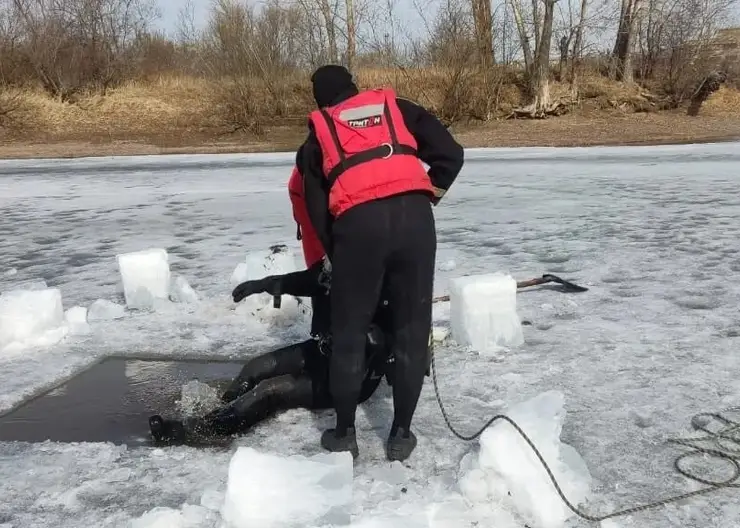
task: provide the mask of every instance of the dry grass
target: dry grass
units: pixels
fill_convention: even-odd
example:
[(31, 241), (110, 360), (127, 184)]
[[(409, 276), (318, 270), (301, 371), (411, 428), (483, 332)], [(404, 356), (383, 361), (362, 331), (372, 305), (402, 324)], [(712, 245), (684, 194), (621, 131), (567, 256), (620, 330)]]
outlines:
[[(258, 79), (217, 81), (181, 76), (170, 76), (130, 82), (103, 95), (80, 96), (71, 103), (50, 98), (38, 89), (0, 92), (0, 156), (63, 155), (113, 153), (202, 152), (258, 150), (294, 148), (303, 137), (306, 115), (313, 107), (308, 76), (297, 75), (267, 82)], [(485, 125), (475, 121), (484, 110), (478, 102), (483, 94), (494, 98), (498, 111), (493, 117), (501, 117), (521, 102), (520, 80), (514, 72), (499, 69), (488, 86), (475, 72), (453, 72), (437, 69), (364, 69), (357, 73), (358, 84), (364, 88), (391, 84), (399, 94), (431, 108), (449, 122), (456, 118), (453, 128), (466, 146), (538, 144), (572, 145), (601, 143), (683, 141), (740, 137), (740, 90), (724, 87), (706, 102), (699, 118), (688, 119), (679, 112), (661, 112), (652, 117), (640, 117), (633, 112), (648, 103), (639, 89), (616, 84), (596, 75), (582, 75), (579, 94), (582, 101), (569, 116), (543, 121), (492, 121)], [(553, 97), (569, 97), (570, 85), (552, 83)], [(2, 114), (9, 101), (13, 102), (10, 113)], [(248, 134), (228, 135), (237, 129)]]

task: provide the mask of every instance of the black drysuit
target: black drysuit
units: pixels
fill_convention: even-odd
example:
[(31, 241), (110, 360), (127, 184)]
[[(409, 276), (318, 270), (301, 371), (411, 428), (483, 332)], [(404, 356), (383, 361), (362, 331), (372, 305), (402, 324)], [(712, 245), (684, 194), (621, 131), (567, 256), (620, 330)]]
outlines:
[[(190, 418), (182, 422), (154, 417), (149, 420), (153, 437), (159, 442), (190, 443), (210, 442), (214, 436), (232, 435), (244, 431), (280, 411), (297, 408), (326, 409), (333, 405), (328, 383), (331, 342), (329, 335), (328, 303), (314, 303), (311, 339), (251, 358), (221, 397), (225, 405), (202, 417)], [(381, 302), (366, 337), (366, 367), (358, 402), (362, 403), (373, 395), (385, 374), (390, 384), (392, 379), (388, 367), (392, 362), (385, 333), (388, 327), (388, 308)], [(308, 297), (318, 300), (328, 299), (327, 289), (319, 281), (322, 262), (307, 270), (243, 283), (235, 291), (241, 289), (240, 297), (262, 292)]]
[[(336, 438), (354, 427), (357, 404), (361, 390), (365, 357), (365, 338), (383, 289), (388, 292), (390, 319), (389, 337), (395, 361), (395, 381), (393, 385), (394, 415), (391, 437), (402, 428), (407, 436), (421, 390), (427, 365), (431, 323), (436, 236), (432, 206), (454, 182), (463, 165), (463, 149), (440, 122), (423, 108), (399, 97), (397, 102), (406, 126), (416, 140), (418, 157), (430, 167), (428, 173), (434, 187), (436, 199), (425, 193), (411, 192), (354, 206), (335, 220), (328, 210), (329, 183), (322, 170), (322, 153), (311, 124), (308, 137), (297, 153), (297, 165), (304, 177), (304, 187), (309, 217), (332, 263), (331, 314), (331, 333), (333, 337), (333, 351), (330, 368), (330, 387), (337, 415)], [(359, 93), (350, 74), (341, 67), (327, 66), (318, 69), (312, 77), (314, 96), (319, 107), (333, 106)]]

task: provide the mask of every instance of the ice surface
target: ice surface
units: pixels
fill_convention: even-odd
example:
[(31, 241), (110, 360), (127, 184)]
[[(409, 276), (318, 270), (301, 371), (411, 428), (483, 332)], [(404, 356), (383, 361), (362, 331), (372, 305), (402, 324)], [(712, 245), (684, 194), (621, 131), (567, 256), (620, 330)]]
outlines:
[(249, 275), (247, 266), (247, 262), (240, 262), (236, 267), (232, 273), (230, 280), (230, 284), (232, 289), (243, 282), (249, 280)]
[(503, 347), (515, 347), (524, 343), (521, 321), (517, 313), (517, 281), (509, 275), (501, 273), (493, 273), (456, 278), (450, 281), (450, 323), (452, 336), (459, 345), (471, 347), (478, 352), (485, 353), (497, 350)]
[(126, 314), (124, 306), (105, 299), (98, 299), (89, 306), (87, 316), (87, 320), (91, 322), (94, 321), (105, 321), (123, 318)]
[(353, 460), (349, 452), (320, 454), (309, 457), (297, 455), (287, 457), (258, 451), (249, 447), (241, 447), (235, 453), (230, 463), (227, 489), (222, 515), (230, 528), (249, 528), (255, 526), (270, 528), (339, 525), (349, 525), (352, 499)]
[(64, 317), (69, 329), (69, 333), (72, 335), (85, 335), (90, 333), (90, 328), (87, 322), (87, 308), (78, 306), (75, 306), (65, 311)]
[[(533, 528), (561, 528), (572, 514), (561, 500), (536, 455), (527, 443), (509, 423), (497, 422), (483, 433), (480, 439), (480, 450), (478, 454), (470, 454), (461, 462), (462, 474), (460, 485), (466, 498), (482, 509), (486, 509), (496, 522), (513, 527), (525, 523)], [(519, 425), (536, 446), (551, 469), (566, 496), (576, 505), (587, 498), (590, 489), (591, 477), (584, 462), (573, 448), (562, 443), (560, 437), (565, 416), (563, 393), (550, 391), (509, 409), (505, 414)]]
[(126, 304), (129, 308), (138, 309), (154, 308), (156, 299), (165, 300), (169, 298), (171, 280), (168, 254), (166, 250), (161, 248), (156, 248), (116, 255), (122, 281)]
[(179, 510), (163, 507), (155, 508), (129, 523), (128, 528), (198, 528), (209, 525), (214, 521), (215, 517), (209, 510), (200, 506), (186, 504)]
[(174, 302), (183, 303), (197, 303), (200, 299), (197, 293), (183, 276), (177, 274), (173, 274), (170, 290), (170, 297)]
[[(13, 284), (13, 289), (18, 290), (35, 290), (33, 291), (49, 289), (46, 281), (42, 279), (30, 279)], [(11, 274), (11, 276), (17, 274), (17, 270), (16, 273)]]
[[(531, 322), (524, 344), (501, 357), (483, 357), (448, 340), (435, 346), (439, 389), (452, 423), (466, 435), (474, 432), (503, 407), (555, 388), (566, 393), (568, 414), (561, 437), (584, 457), (593, 476), (593, 494), (585, 510), (599, 514), (693, 489), (671, 466), (678, 451), (661, 441), (666, 437), (691, 435), (690, 416), (738, 404), (737, 352), (740, 348), (740, 247), (739, 144), (725, 144), (642, 148), (467, 150), (465, 167), (453, 189), (435, 211), (439, 246), (434, 295), (448, 294), (451, 278), (507, 269), (519, 281), (550, 272), (592, 288), (586, 293), (568, 296), (548, 286), (520, 290), (517, 311)], [(0, 269), (16, 268), (16, 276), (0, 275), (0, 292), (14, 289), (19, 282), (43, 278), (62, 293), (65, 306), (88, 306), (98, 298), (118, 302), (118, 270), (113, 256), (150, 247), (167, 248), (172, 268), (195, 285), (202, 302), (151, 313), (127, 313), (125, 319), (91, 322), (91, 335), (11, 356), (0, 354), (0, 413), (110, 354), (237, 358), (242, 359), (307, 338), (308, 324), (267, 327), (254, 317), (235, 312), (228, 281), (235, 266), (249, 254), (281, 241), (300, 252), (285, 184), (295, 158), (295, 153), (277, 156), (239, 155), (0, 161)], [(217, 518), (201, 522), (202, 528), (222, 528), (220, 516), (232, 452), (183, 448), (116, 448), (107, 444), (51, 444), (0, 444), (0, 522), (14, 526), (120, 528), (156, 508), (183, 509), (183, 504), (206, 506)], [(408, 463), (404, 478), (376, 480), (374, 469), (385, 466), (383, 446), (392, 415), (392, 399), (385, 383), (357, 412), (361, 456), (355, 463), (352, 520), (392, 528), (468, 528), (472, 525), (511, 528), (490, 522), (490, 506), (457, 500), (460, 459), (477, 444), (461, 442), (448, 432), (427, 377), (413, 424), (420, 444)], [(740, 525), (736, 494), (722, 491), (616, 520), (611, 526), (662, 528), (734, 528)], [(320, 454), (319, 431), (333, 425), (333, 414), (295, 410), (264, 422), (235, 443), (283, 456)], [(449, 327), (449, 302), (434, 306), (434, 326)], [(594, 524), (571, 517), (568, 528), (592, 528)], [(515, 178), (498, 178), (502, 163)], [(453, 258), (456, 270), (440, 270)]]
[(21, 350), (29, 346), (49, 346), (59, 341), (66, 333), (64, 326), (64, 316), (61, 291), (55, 288), (34, 290), (14, 290), (3, 293), (0, 297), (0, 351)]

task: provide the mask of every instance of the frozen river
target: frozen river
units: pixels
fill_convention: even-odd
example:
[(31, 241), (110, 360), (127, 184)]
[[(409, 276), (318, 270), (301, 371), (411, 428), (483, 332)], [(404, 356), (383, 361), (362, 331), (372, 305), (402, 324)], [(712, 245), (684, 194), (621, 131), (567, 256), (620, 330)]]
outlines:
[[(506, 270), (520, 280), (552, 272), (590, 287), (589, 293), (571, 296), (545, 289), (524, 291), (518, 297), (520, 315), (534, 324), (524, 327), (526, 344), (506, 354), (483, 357), (450, 345), (438, 348), (439, 385), (454, 420), (462, 430), (472, 430), (498, 409), (552, 389), (564, 392), (567, 414), (562, 438), (583, 456), (594, 479), (589, 511), (601, 512), (693, 489), (671, 469), (677, 450), (663, 443), (664, 438), (690, 434), (690, 416), (740, 404), (740, 144), (635, 148), (470, 150), (459, 181), (435, 210), (439, 238), (437, 294), (445, 293), (448, 279), (460, 275)], [(306, 335), (305, 324), (268, 334), (233, 311), (228, 278), (247, 253), (281, 242), (298, 248), (286, 186), (293, 154), (152, 157), (0, 162), (0, 291), (24, 281), (41, 279), (61, 290), (65, 308), (104, 299), (124, 303), (115, 254), (154, 247), (168, 250), (172, 270), (184, 276), (204, 300), (200, 304), (94, 324), (90, 336), (70, 337), (53, 347), (0, 356), (0, 412), (109, 354), (243, 357)], [(224, 490), (230, 453), (182, 448), (117, 447), (106, 443), (0, 443), (0, 527), (121, 527), (156, 507), (180, 508), (186, 503), (200, 507), (184, 526), (219, 527), (218, 504)], [(404, 495), (375, 486), (391, 404), (385, 387), (360, 413), (362, 456), (355, 469), (355, 506), (357, 515), (370, 516), (405, 510), (455, 490), (459, 459), (475, 446), (461, 443), (447, 432), (429, 383), (425, 384), (415, 424), (420, 446), (408, 463)], [(610, 526), (665, 528), (728, 528), (740, 525), (740, 495), (732, 489), (613, 522)], [(285, 454), (319, 452), (317, 428), (332, 424), (331, 415), (294, 411), (265, 423), (235, 443)], [(446, 325), (445, 306), (438, 306), (437, 324)], [(589, 526), (573, 519), (572, 526)]]

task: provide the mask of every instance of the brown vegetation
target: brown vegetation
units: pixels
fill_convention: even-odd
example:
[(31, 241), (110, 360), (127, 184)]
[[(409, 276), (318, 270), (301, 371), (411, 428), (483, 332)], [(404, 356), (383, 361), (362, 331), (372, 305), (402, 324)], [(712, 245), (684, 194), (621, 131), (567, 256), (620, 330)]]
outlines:
[[(258, 11), (239, 0), (217, 0), (205, 29), (197, 30), (187, 7), (183, 11), (179, 37), (171, 40), (151, 31), (154, 12), (146, 0), (0, 0), (0, 136), (5, 146), (0, 154), (33, 152), (35, 147), (20, 148), (20, 144), (95, 144), (87, 150), (97, 152), (101, 144), (142, 143), (173, 150), (200, 145), (207, 151), (295, 147), (305, 130), (306, 115), (313, 107), (308, 77), (312, 68), (327, 62), (351, 64), (361, 87), (392, 85), (398, 93), (430, 108), (444, 123), (454, 128), (466, 144), (579, 144), (685, 140), (740, 136), (738, 77), (732, 66), (740, 45), (733, 46), (730, 32), (715, 34), (736, 0), (717, 0), (709, 4), (695, 0), (612, 0), (612, 7), (589, 0), (530, 0), (507, 0), (492, 12), (490, 1), (446, 0), (422, 38), (398, 37), (391, 2), (347, 0), (339, 8), (325, 0), (272, 0)], [(687, 119), (685, 108), (707, 75), (720, 70), (727, 84), (709, 95), (699, 118)], [(615, 36), (608, 53), (600, 52), (596, 39), (610, 23)], [(381, 13), (388, 13), (387, 32), (377, 39), (373, 33)], [(507, 120), (513, 117), (540, 117), (571, 114), (545, 121)], [(595, 134), (577, 133), (588, 122)], [(551, 60), (550, 48), (559, 50), (559, 61)]]

